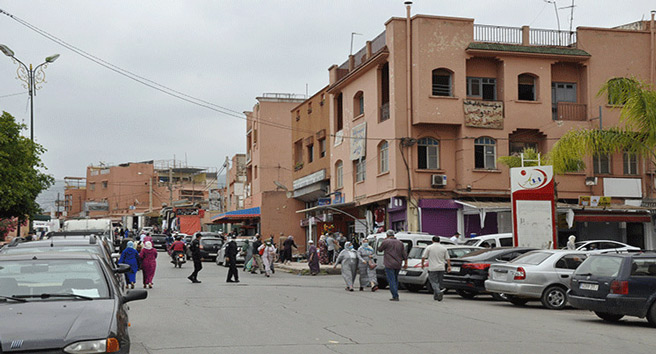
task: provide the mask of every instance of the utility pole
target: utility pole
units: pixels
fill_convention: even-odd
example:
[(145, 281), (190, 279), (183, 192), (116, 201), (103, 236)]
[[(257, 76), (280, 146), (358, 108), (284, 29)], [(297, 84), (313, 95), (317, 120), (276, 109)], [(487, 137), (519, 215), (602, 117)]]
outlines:
[(153, 185), (152, 180), (153, 182), (153, 177), (152, 175), (149, 179), (149, 212), (152, 212), (153, 208)]
[(173, 201), (172, 182), (172, 169), (173, 168), (169, 167), (169, 171), (168, 186), (170, 194), (169, 199), (169, 207), (172, 207), (173, 205)]

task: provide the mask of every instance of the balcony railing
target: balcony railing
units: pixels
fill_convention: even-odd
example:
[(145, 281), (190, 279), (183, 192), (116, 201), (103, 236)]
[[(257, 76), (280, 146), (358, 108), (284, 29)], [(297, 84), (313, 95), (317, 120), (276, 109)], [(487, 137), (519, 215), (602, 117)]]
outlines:
[(380, 114), (381, 114), (380, 119), (381, 122), (386, 120), (390, 118), (390, 111), (389, 102), (388, 102), (381, 105)]
[(522, 29), (515, 27), (496, 26), (490, 25), (474, 25), (474, 41), (479, 42), (501, 43), (510, 44), (522, 44)]
[(542, 29), (532, 29), (527, 26), (521, 27), (513, 27), (486, 25), (474, 24), (474, 42), (482, 42), (519, 45), (552, 46), (575, 47), (577, 38), (576, 31), (566, 31)]
[(554, 111), (554, 119), (564, 121), (586, 121), (587, 117), (587, 105), (583, 104), (568, 102), (558, 102), (556, 108), (552, 111)]
[(529, 38), (529, 45), (544, 46), (573, 46), (576, 42), (576, 32), (539, 29), (530, 29)]

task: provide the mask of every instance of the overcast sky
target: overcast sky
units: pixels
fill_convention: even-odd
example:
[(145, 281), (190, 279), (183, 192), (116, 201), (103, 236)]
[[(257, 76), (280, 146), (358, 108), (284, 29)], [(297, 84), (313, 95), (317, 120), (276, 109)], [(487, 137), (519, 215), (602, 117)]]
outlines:
[[(116, 1), (61, 0), (57, 1), (0, 0), (0, 9), (61, 40), (106, 62), (185, 94), (237, 112), (251, 110), (258, 95), (271, 92), (306, 94), (306, 84), (311, 95), (328, 83), (328, 66), (346, 61), (350, 49), (351, 31), (363, 34), (354, 38), (354, 53), (384, 30), (384, 24), (389, 18), (406, 16), (403, 0), (310, 0)], [(38, 65), (49, 55), (59, 53), (62, 57), (46, 68), (46, 80), (34, 100), (34, 138), (48, 150), (43, 157), (50, 173), (58, 179), (68, 176), (84, 176), (86, 166), (102, 162), (110, 164), (142, 160), (186, 159), (189, 165), (219, 168), (226, 157), (245, 150), (245, 121), (180, 100), (124, 77), (81, 56), (5, 15), (0, 13), (0, 43), (9, 46), (21, 61)], [(512, 26), (529, 25), (533, 27), (555, 29), (557, 24), (553, 5), (540, 0), (449, 1), (416, 0), (411, 13), (474, 18), (476, 23)], [(655, 0), (576, 0), (573, 25), (609, 27), (649, 18), (649, 12), (656, 9)], [(29, 99), (21, 81), (15, 79), (17, 65), (0, 53), (0, 110), (8, 112), (29, 126)], [(562, 30), (569, 27), (570, 9), (558, 11)], [(559, 0), (558, 7), (570, 6), (571, 0)]]

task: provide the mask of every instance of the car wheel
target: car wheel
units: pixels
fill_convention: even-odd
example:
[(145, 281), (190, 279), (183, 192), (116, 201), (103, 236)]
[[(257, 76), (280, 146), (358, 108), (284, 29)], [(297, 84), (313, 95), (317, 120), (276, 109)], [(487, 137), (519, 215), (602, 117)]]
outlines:
[(501, 293), (493, 293), (491, 294), (493, 298), (494, 299), (498, 301), (505, 301), (507, 300), (507, 296), (505, 294)]
[(463, 298), (468, 299), (473, 299), (477, 294), (477, 292), (468, 290), (456, 290), (457, 294)]
[(423, 289), (423, 287), (422, 285), (412, 284), (404, 284), (407, 290), (411, 292), (418, 292)]
[(611, 314), (610, 313), (598, 312), (595, 311), (595, 314), (603, 320), (609, 322), (616, 322), (620, 320), (620, 319), (624, 317), (623, 315)]
[(653, 302), (646, 316), (648, 321), (651, 326), (656, 327), (656, 302)]
[(515, 296), (506, 295), (508, 301), (517, 306), (524, 306), (529, 300), (524, 298), (520, 298)]
[(561, 310), (565, 307), (567, 303), (567, 299), (566, 290), (559, 286), (551, 286), (545, 290), (542, 296), (541, 301), (544, 306), (549, 309), (557, 310)]

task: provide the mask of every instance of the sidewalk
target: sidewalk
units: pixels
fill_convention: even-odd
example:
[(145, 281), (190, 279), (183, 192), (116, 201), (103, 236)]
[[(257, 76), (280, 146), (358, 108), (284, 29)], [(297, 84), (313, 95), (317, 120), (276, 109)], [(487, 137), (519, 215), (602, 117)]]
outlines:
[[(279, 269), (293, 274), (310, 275), (310, 271), (307, 262), (292, 262), (286, 265), (279, 263), (275, 263), (274, 269), (278, 270)], [(320, 265), (320, 271), (319, 275), (341, 274), (341, 268), (333, 269), (333, 265)]]

